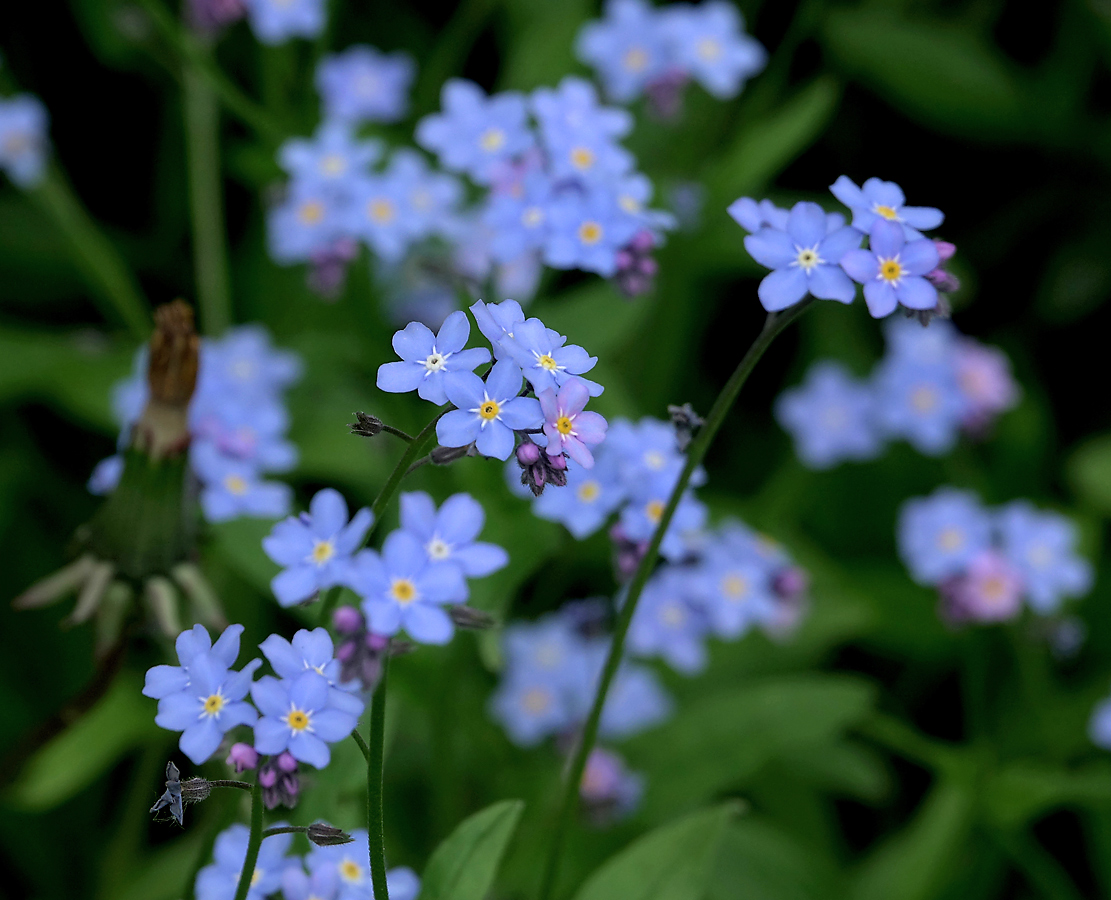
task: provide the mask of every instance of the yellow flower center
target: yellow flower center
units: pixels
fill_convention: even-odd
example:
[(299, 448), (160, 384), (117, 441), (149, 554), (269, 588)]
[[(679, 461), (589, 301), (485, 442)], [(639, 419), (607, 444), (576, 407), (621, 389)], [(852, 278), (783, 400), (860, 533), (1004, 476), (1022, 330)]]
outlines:
[(383, 224), (387, 224), (395, 218), (396, 214), (394, 205), (390, 200), (383, 198), (376, 198), (368, 203), (367, 208), (369, 217), (376, 222)]
[(349, 858), (345, 858), (339, 867), (340, 874), (343, 879), (349, 882), (361, 882), (363, 879), (363, 870), (358, 864)]
[(242, 496), (248, 491), (248, 484), (244, 478), (235, 474), (230, 474), (225, 477), (224, 482), (225, 488), (232, 494), (236, 496)]
[(580, 501), (586, 503), (590, 503), (597, 499), (600, 494), (600, 486), (598, 482), (591, 480), (580, 485), (577, 490), (577, 496)]
[(324, 217), (324, 207), (322, 203), (313, 200), (303, 203), (298, 212), (298, 217), (303, 224), (310, 225), (318, 224)]
[(649, 61), (649, 57), (646, 51), (640, 47), (632, 47), (625, 53), (622, 61), (625, 68), (633, 72), (638, 72), (647, 67)]
[(538, 357), (538, 365), (549, 371), (553, 371), (559, 368), (554, 358), (547, 354)]
[(556, 421), (556, 429), (563, 435), (567, 435), (572, 433), (573, 426), (573, 422), (571, 418), (566, 416), (561, 416)]
[(390, 592), (394, 599), (400, 604), (405, 605), (413, 601), (417, 598), (418, 593), (415, 586), (411, 580), (403, 578), (399, 578), (392, 581)]
[(648, 502), (645, 508), (645, 513), (648, 519), (654, 523), (659, 522), (662, 516), (666, 504), (659, 500), (653, 500)]
[(343, 173), (347, 167), (346, 159), (342, 156), (337, 154), (330, 154), (322, 159), (320, 165), (321, 170), (325, 175), (332, 176), (337, 176)]
[(495, 152), (501, 148), (505, 143), (506, 136), (502, 130), (497, 128), (491, 128), (482, 133), (480, 140), (480, 144), (483, 150), (490, 152)]
[(333, 541), (329, 540), (316, 540), (311, 555), (312, 561), (319, 566), (325, 563), (335, 555), (335, 547)]
[(257, 867), (253, 871), (250, 883), (252, 887), (256, 886), (261, 879), (265, 871)]
[(880, 267), (880, 277), (889, 282), (894, 283), (899, 281), (902, 275), (902, 267), (897, 258), (891, 258), (893, 259), (881, 260)]
[(917, 412), (925, 414), (931, 411), (937, 405), (938, 399), (937, 392), (931, 387), (924, 385), (920, 385), (911, 393), (911, 404)]
[(943, 530), (937, 537), (937, 544), (939, 548), (945, 551), (950, 552), (957, 550), (964, 544), (964, 534), (957, 528), (950, 527)]
[(591, 220), (582, 223), (577, 231), (582, 244), (592, 245), (598, 242), (601, 238), (603, 234), (603, 230), (600, 224)]
[(747, 580), (742, 576), (736, 573), (732, 573), (722, 578), (721, 585), (722, 592), (729, 601), (737, 602), (744, 598), (749, 589)]
[(984, 580), (981, 587), (981, 592), (984, 599), (993, 603), (1001, 601), (1005, 598), (1007, 591), (1007, 586), (1005, 580), (998, 576), (991, 576)]
[(218, 692), (206, 698), (204, 702), (204, 714), (211, 716), (215, 716), (221, 712), (225, 704), (225, 698)]
[(703, 60), (712, 61), (718, 58), (721, 53), (721, 47), (718, 41), (712, 38), (707, 37), (702, 39), (697, 46), (697, 53)]
[(594, 165), (595, 159), (595, 155), (589, 148), (583, 147), (575, 147), (571, 152), (570, 156), (572, 164), (577, 170), (584, 171), (589, 169)]
[(308, 712), (296, 709), (292, 709), (284, 718), (284, 720), (290, 729), (295, 732), (300, 732), (304, 731), (310, 727), (310, 716)]
[(499, 404), (495, 400), (487, 399), (478, 409), (478, 414), (483, 420), (490, 421), (498, 417), (500, 410)]
[(873, 207), (875, 212), (884, 218), (890, 221), (898, 220), (898, 214), (896, 210), (890, 206), (877, 204)]
[(546, 691), (540, 688), (533, 688), (526, 692), (522, 699), (522, 704), (527, 712), (535, 714), (541, 713), (547, 709), (551, 702), (550, 694)]

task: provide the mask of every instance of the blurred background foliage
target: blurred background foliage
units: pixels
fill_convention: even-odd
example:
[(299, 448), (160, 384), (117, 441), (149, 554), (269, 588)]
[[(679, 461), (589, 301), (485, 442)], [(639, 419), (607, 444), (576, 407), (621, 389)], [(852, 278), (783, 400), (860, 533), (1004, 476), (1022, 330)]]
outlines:
[[(912, 583), (895, 554), (894, 521), (900, 503), (949, 482), (977, 490), (989, 504), (1021, 497), (1066, 511), (1083, 525), (1085, 551), (1100, 571), (1111, 507), (1111, 406), (1106, 399), (1111, 265), (1111, 3), (1081, 0), (1032, 7), (1000, 0), (877, 0), (862, 2), (741, 2), (748, 30), (770, 50), (770, 65), (735, 102), (720, 103), (693, 89), (677, 122), (641, 116), (630, 146), (661, 192), (694, 181), (706, 189), (700, 223), (668, 239), (655, 293), (629, 303), (598, 278), (563, 275), (546, 282), (531, 310), (600, 357), (595, 377), (608, 387), (596, 405), (606, 416), (662, 415), (667, 402), (705, 410), (761, 323), (755, 267), (724, 207), (741, 194), (825, 201), (837, 175), (897, 179), (913, 202), (942, 207), (964, 289), (955, 298), (958, 328), (1009, 353), (1025, 396), (987, 441), (934, 461), (897, 445), (878, 461), (815, 474), (802, 468), (769, 413), (773, 398), (817, 357), (834, 356), (863, 374), (881, 354), (881, 331), (862, 306), (820, 304), (769, 352), (708, 459), (707, 503), (781, 539), (813, 575), (813, 610), (796, 637), (780, 646), (755, 633), (732, 645), (715, 644), (709, 671), (691, 680), (660, 669), (679, 706), (670, 722), (618, 747), (649, 782), (640, 811), (611, 830), (576, 829), (564, 869), (564, 895), (634, 837), (725, 798), (742, 798), (744, 815), (683, 820), (641, 857), (669, 853), (675, 876), (659, 896), (796, 900), (1111, 896), (1111, 761), (1086, 738), (1087, 715), (1111, 682), (1111, 609), (1106, 571), (1077, 610), (1090, 632), (1077, 657), (1056, 662), (1027, 623), (952, 633), (937, 620), (934, 594)], [(146, 816), (176, 738), (153, 725), (153, 704), (138, 695), (141, 672), (168, 656), (158, 639), (137, 639), (108, 693), (28, 758), (42, 725), (83, 691), (94, 673), (89, 629), (59, 630), (59, 607), (19, 614), (0, 604), (1, 896), (138, 900), (180, 897), (216, 829), (236, 817), (238, 798), (217, 797), (189, 811), (183, 833)], [(150, 304), (194, 295), (178, 57), (153, 28), (146, 1), (73, 0), (6, 5), (0, 28), (6, 82), (39, 95), (50, 111), (56, 158), (91, 215), (128, 262)], [(72, 533), (97, 507), (84, 481), (115, 443), (109, 386), (130, 370), (135, 340), (102, 314), (42, 200), (4, 186), (0, 203), (0, 597), (10, 597), (64, 562)], [(356, 267), (339, 301), (326, 304), (305, 289), (303, 268), (280, 269), (265, 255), (263, 202), (279, 177), (271, 143), (226, 114), (221, 121), (235, 320), (266, 322), (278, 343), (302, 354), (308, 374), (291, 395), (292, 439), (302, 451), (294, 482), (302, 499), (331, 484), (359, 506), (372, 500), (399, 448), (347, 435), (352, 410), (365, 409), (407, 430), (422, 425), (421, 404), (373, 388), (393, 330), (364, 264)], [(462, 635), (446, 648), (426, 648), (394, 665), (387, 767), (387, 848), (391, 864), (423, 868), (433, 849), (465, 816), (501, 798), (526, 802), (494, 896), (531, 897), (558, 794), (561, 760), (553, 749), (516, 750), (484, 711), (498, 663), (495, 637)], [(318, 120), (310, 70), (319, 54), (357, 42), (412, 52), (420, 67), (409, 119), (387, 134), (408, 143), (414, 120), (435, 109), (444, 78), (464, 74), (487, 89), (532, 88), (583, 70), (571, 53), (575, 32), (599, 11), (585, 0), (465, 0), (454, 9), (431, 3), (359, 4), (334, 0), (328, 34), (319, 40), (264, 48), (239, 24), (215, 48), (219, 67), (259, 103), (278, 134), (308, 134)], [(413, 476), (411, 488), (471, 492), (487, 506), (487, 539), (508, 547), (514, 564), (474, 588), (475, 604), (505, 616), (532, 617), (568, 599), (613, 591), (605, 535), (580, 543), (509, 495), (497, 463), (474, 460)], [(298, 625), (268, 594), (274, 568), (258, 546), (270, 523), (242, 520), (208, 529), (201, 563), (251, 643)], [(317, 775), (295, 818), (361, 824), (364, 776), (355, 746), (338, 745), (335, 763)], [(696, 848), (703, 862), (679, 865)]]

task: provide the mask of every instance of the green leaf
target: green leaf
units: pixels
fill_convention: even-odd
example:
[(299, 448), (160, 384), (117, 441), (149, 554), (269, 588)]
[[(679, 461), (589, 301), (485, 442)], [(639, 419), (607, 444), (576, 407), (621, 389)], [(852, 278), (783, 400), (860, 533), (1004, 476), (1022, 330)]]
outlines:
[(158, 735), (160, 731), (154, 723), (155, 703), (141, 695), (141, 686), (134, 675), (121, 675), (106, 695), (86, 714), (48, 743), (30, 759), (4, 799), (22, 809), (38, 811), (50, 809), (69, 799), (96, 779), (132, 748)]
[(549, 301), (540, 301), (530, 313), (538, 316), (551, 328), (568, 337), (568, 343), (583, 345), (592, 355), (602, 357), (623, 346), (634, 332), (644, 323), (651, 310), (650, 304), (643, 302), (631, 302), (619, 296), (612, 284), (605, 281), (594, 281), (566, 292)]
[(825, 44), (847, 70), (901, 111), (938, 130), (983, 140), (987, 137), (1015, 137), (1024, 131), (1021, 98), (1024, 87), (1004, 56), (968, 28), (936, 22), (904, 20), (882, 9), (842, 9), (828, 15), (824, 32)]
[(1068, 477), (1076, 494), (1086, 503), (1105, 515), (1111, 515), (1111, 434), (1104, 434), (1087, 441), (1073, 452), (1067, 464)]
[(747, 817), (735, 823), (725, 831), (708, 893), (709, 900), (831, 900), (844, 895), (839, 874), (814, 846), (806, 846), (768, 821)]
[(421, 900), (484, 900), (491, 887), (499, 864), (507, 844), (515, 829), (525, 803), (519, 800), (510, 800), (496, 803), (464, 820), (433, 852), (423, 876)]
[(722, 805), (688, 815), (679, 820), (660, 827), (641, 838), (609, 860), (591, 876), (575, 896), (575, 900), (697, 900), (704, 895), (722, 834), (727, 824), (738, 812), (738, 803)]
[(1072, 771), (1047, 766), (1034, 761), (1026, 761), (1010, 765), (995, 774), (985, 787), (984, 796), (985, 806), (989, 814), (1001, 829), (1007, 830), (1020, 827), (1030, 820), (1051, 809), (1065, 805), (1076, 805), (1100, 808), (1111, 808), (1111, 765), (1095, 765)]
[(272, 530), (276, 520), (242, 517), (228, 521), (209, 524), (208, 529), (214, 547), (228, 565), (241, 577), (265, 595), (270, 593), (270, 582), (281, 569), (262, 550), (262, 541)]

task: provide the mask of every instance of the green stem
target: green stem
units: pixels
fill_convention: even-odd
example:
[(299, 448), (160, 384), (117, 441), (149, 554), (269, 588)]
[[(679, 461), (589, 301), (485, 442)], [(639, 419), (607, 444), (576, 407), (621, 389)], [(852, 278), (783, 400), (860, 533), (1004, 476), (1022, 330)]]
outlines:
[(251, 788), (251, 819), (249, 837), (246, 854), (239, 878), (234, 900), (246, 900), (257, 863), (258, 854), (262, 839), (262, 811), (263, 807), (261, 786), (257, 781)]
[(367, 811), (369, 855), (374, 900), (388, 900), (384, 840), (384, 817), (383, 794), (385, 711), (389, 655), (388, 648), (382, 659), (381, 676), (373, 694), (369, 727), (369, 752), (367, 768)]
[(365, 740), (356, 728), (351, 734), (351, 736), (357, 744), (365, 760), (369, 765), (370, 757), (370, 750)]
[(594, 745), (606, 696), (621, 661), (625, 639), (640, 596), (655, 565), (663, 537), (694, 472), (700, 465), (751, 372), (775, 337), (803, 314), (813, 301), (809, 298), (782, 312), (769, 314), (762, 329), (739, 363), (707, 415), (704, 423), (688, 449), (686, 464), (673, 490), (645, 553), (628, 585), (627, 597), (616, 619), (613, 639), (592, 706), (570, 766), (539, 894), (540, 900), (548, 900), (554, 890), (562, 849), (570, 823), (577, 808), (579, 789), (588, 756)]
[(136, 339), (143, 342), (150, 336), (151, 322), (148, 306), (133, 274), (109, 239), (99, 230), (57, 166), (52, 166), (38, 186), (29, 194), (49, 214), (68, 241), (78, 268), (90, 288), (91, 296), (107, 320), (127, 326)]
[(219, 335), (229, 327), (232, 321), (219, 152), (219, 111), (215, 94), (210, 85), (200, 74), (195, 64), (191, 61), (185, 65), (183, 75), (183, 101), (197, 303), (204, 334)]

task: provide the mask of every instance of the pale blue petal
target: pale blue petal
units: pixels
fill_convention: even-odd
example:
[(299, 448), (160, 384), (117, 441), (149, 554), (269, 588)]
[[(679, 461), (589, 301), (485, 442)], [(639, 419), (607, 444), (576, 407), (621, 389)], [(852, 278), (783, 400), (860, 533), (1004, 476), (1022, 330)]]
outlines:
[(758, 288), (758, 296), (765, 310), (773, 312), (785, 309), (799, 302), (808, 292), (808, 279), (800, 267), (778, 269), (768, 274), (761, 282)]

